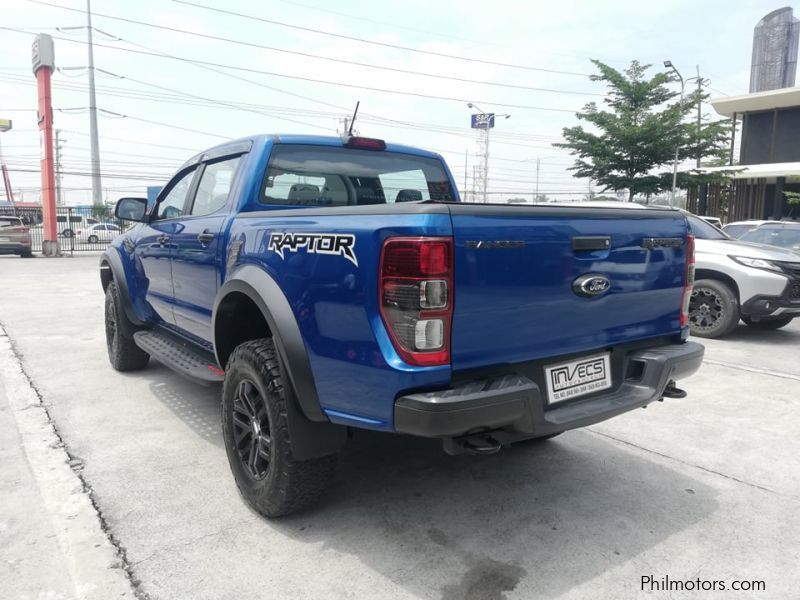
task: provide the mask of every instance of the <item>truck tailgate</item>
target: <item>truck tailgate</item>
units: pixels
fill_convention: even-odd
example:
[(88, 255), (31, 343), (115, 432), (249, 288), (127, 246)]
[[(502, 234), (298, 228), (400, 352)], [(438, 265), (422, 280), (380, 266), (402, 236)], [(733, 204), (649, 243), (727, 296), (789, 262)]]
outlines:
[[(450, 205), (455, 245), (455, 296), (451, 356), (453, 371), (594, 351), (621, 343), (680, 332), (679, 315), (685, 276), (684, 268), (687, 228), (685, 217), (679, 211), (555, 206), (516, 206), (462, 204)], [(572, 288), (576, 279), (587, 274), (601, 274), (611, 281), (609, 289), (596, 296), (582, 297)], [(642, 241), (646, 238), (666, 238), (651, 248)]]

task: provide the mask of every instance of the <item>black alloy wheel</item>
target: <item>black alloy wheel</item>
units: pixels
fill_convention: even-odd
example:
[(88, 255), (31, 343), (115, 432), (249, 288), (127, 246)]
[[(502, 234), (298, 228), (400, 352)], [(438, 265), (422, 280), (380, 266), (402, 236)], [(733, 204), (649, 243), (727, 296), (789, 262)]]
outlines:
[(270, 468), (272, 439), (269, 419), (265, 402), (255, 384), (248, 379), (242, 379), (236, 390), (233, 401), (233, 429), (235, 446), (243, 469), (254, 481), (264, 480)]
[(689, 326), (692, 335), (700, 337), (711, 338), (722, 337), (736, 328), (739, 320), (739, 308), (737, 296), (733, 290), (724, 282), (712, 279), (703, 279), (695, 282), (690, 298), (689, 309)]
[(692, 329), (704, 332), (709, 332), (718, 328), (718, 324), (725, 317), (725, 309), (721, 297), (713, 290), (706, 288), (692, 290), (689, 308), (689, 319)]

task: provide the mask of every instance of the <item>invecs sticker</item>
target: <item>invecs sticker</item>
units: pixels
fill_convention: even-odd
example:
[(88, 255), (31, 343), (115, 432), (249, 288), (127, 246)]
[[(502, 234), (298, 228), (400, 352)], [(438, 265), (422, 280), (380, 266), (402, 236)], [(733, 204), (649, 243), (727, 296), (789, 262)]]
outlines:
[(268, 249), (274, 251), (284, 260), (284, 251), (295, 252), (304, 247), (308, 253), (343, 256), (358, 267), (358, 262), (354, 251), (355, 245), (355, 236), (350, 234), (303, 233), (296, 232), (274, 232), (270, 234)]

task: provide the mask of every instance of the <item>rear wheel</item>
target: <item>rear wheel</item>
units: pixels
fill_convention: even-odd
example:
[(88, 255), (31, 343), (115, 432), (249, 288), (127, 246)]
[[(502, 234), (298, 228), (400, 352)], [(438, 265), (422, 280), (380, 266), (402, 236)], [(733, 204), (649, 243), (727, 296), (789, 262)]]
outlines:
[(739, 318), (738, 300), (734, 292), (725, 283), (710, 279), (704, 279), (695, 282), (691, 295), (689, 307), (689, 323), (691, 334), (698, 337), (715, 338), (723, 336), (730, 332), (737, 326)]
[(20, 254), (21, 258), (32, 258), (33, 256), (32, 250), (28, 249), (27, 250), (23, 250)]
[(67, 238), (71, 238), (74, 236), (74, 232), (71, 228), (67, 228), (62, 231), (62, 233), (63, 237)]
[(254, 510), (267, 517), (277, 517), (301, 511), (310, 507), (321, 498), (333, 477), (336, 459), (336, 454), (305, 461), (295, 459), (292, 452), (292, 443), (287, 416), (287, 396), (283, 381), (282, 371), (273, 341), (267, 338), (243, 343), (234, 350), (227, 364), (222, 395), (222, 422), (223, 436), (231, 469), (241, 494)]
[(777, 330), (791, 323), (794, 317), (790, 316), (781, 317), (766, 319), (755, 321), (748, 317), (742, 317), (742, 321), (747, 325), (756, 329), (767, 330)]
[(112, 280), (106, 288), (105, 315), (106, 338), (109, 359), (113, 368), (119, 371), (130, 371), (143, 369), (148, 363), (149, 355), (138, 347), (132, 338), (125, 335), (124, 330), (132, 331), (133, 327), (125, 314), (120, 298), (116, 282)]

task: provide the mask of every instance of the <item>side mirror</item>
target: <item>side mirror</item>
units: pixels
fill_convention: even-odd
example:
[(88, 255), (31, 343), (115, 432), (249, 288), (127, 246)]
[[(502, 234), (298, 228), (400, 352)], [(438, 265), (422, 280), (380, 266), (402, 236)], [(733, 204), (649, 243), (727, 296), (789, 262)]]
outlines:
[(117, 203), (115, 209), (115, 216), (122, 220), (141, 222), (145, 221), (147, 210), (147, 199), (143, 198), (134, 198), (121, 198)]

